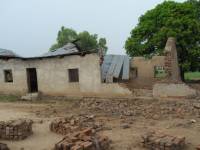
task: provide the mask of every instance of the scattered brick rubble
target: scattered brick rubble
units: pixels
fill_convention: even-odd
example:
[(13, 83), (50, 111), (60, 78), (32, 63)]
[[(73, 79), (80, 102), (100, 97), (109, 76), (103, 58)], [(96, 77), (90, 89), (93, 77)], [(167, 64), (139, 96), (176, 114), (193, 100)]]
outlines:
[(33, 121), (31, 120), (25, 120), (19, 119), (21, 120), (13, 120), (6, 122), (1, 121), (0, 124), (0, 139), (9, 140), (22, 140), (26, 138), (32, 134), (32, 125)]
[(161, 133), (151, 132), (148, 133), (142, 136), (142, 143), (145, 148), (152, 150), (182, 150), (185, 146), (185, 137), (177, 137)]
[(95, 122), (94, 116), (70, 116), (72, 117), (60, 118), (62, 119), (57, 119), (51, 122), (50, 126), (50, 130), (53, 132), (60, 134), (65, 135), (69, 133), (72, 133), (79, 130), (79, 131), (85, 128), (89, 127), (95, 129), (97, 131), (101, 130), (103, 126), (103, 124)]
[(97, 132), (101, 130), (103, 128), (103, 124), (101, 123), (97, 123), (94, 118), (94, 116), (89, 116), (81, 115), (79, 116), (73, 116), (61, 119), (57, 119), (53, 121), (50, 125), (50, 130), (53, 132), (60, 134), (65, 135), (64, 139), (63, 139), (55, 145), (55, 150), (108, 150), (108, 149), (110, 145), (110, 141), (107, 137), (97, 134)]
[(107, 138), (109, 137), (97, 135), (92, 128), (86, 128), (85, 130), (77, 132), (73, 134), (67, 136), (55, 145), (55, 146), (54, 150), (108, 150), (110, 146), (110, 140)]
[(88, 112), (104, 113), (107, 115), (112, 115), (119, 116), (123, 118), (132, 117), (142, 117), (146, 119), (165, 119), (169, 117), (172, 118), (182, 118), (192, 116), (200, 117), (200, 106), (196, 105), (200, 102), (199, 101), (195, 99), (191, 100), (171, 101), (156, 100), (154, 99), (150, 100), (132, 99), (120, 99), (116, 100), (110, 99), (106, 99), (84, 98), (84, 99), (80, 101), (78, 105), (79, 105), (81, 109), (88, 110)]
[(7, 144), (0, 143), (0, 150), (9, 150), (8, 146), (7, 145)]

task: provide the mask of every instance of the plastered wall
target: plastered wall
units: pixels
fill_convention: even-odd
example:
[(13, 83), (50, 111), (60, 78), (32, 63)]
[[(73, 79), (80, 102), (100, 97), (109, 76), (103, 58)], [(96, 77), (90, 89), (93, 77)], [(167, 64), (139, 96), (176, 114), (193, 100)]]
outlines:
[(132, 84), (133, 88), (152, 88), (152, 86), (157, 79), (154, 76), (154, 67), (157, 66), (164, 66), (165, 64), (165, 56), (155, 56), (150, 59), (149, 59), (142, 57), (135, 57), (131, 59), (131, 68), (136, 68), (137, 70), (137, 75), (136, 77), (131, 79)]
[[(27, 93), (28, 91), (26, 68), (36, 68), (37, 73), (38, 87), (38, 91), (46, 95), (59, 96), (119, 96), (131, 95), (131, 92), (127, 88), (123, 87), (118, 84), (101, 84), (101, 75), (100, 71), (99, 58), (97, 54), (89, 54), (84, 56), (80, 56), (76, 55), (59, 58), (48, 58), (42, 59), (24, 60), (18, 59), (0, 60), (0, 93), (7, 94), (16, 94), (23, 95)], [(68, 77), (68, 69), (72, 69), (77, 67), (79, 70), (79, 82), (75, 83), (70, 83)], [(3, 73), (5, 69), (11, 69), (13, 76), (13, 83), (6, 83), (4, 80), (4, 73)]]

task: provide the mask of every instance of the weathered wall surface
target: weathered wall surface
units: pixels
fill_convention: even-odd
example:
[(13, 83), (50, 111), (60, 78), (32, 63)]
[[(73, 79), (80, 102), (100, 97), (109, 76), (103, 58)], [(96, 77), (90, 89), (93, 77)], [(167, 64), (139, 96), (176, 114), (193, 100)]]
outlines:
[(157, 82), (157, 80), (154, 76), (154, 67), (157, 66), (164, 66), (165, 64), (165, 56), (155, 56), (150, 59), (147, 59), (143, 57), (135, 57), (131, 59), (131, 68), (137, 68), (137, 76), (135, 78), (131, 79), (132, 85), (135, 88), (143, 88), (147, 87), (148, 88), (152, 88), (153, 85), (156, 80)]
[[(100, 74), (98, 69), (97, 66), (99, 66), (98, 61), (96, 55), (86, 55), (85, 57), (75, 56), (70, 56), (62, 58), (45, 59), (39, 62), (37, 61), (30, 63), (33, 65), (35, 62), (35, 66), (37, 69), (38, 79), (38, 83), (39, 91), (45, 94), (52, 95), (81, 95), (82, 93), (93, 92), (97, 91), (97, 89), (100, 83)], [(74, 68), (78, 68), (79, 70), (79, 82), (75, 83), (69, 82), (68, 73), (68, 69), (72, 69)]]
[(164, 66), (164, 60), (165, 56), (155, 56), (150, 59), (147, 59), (143, 57), (134, 57), (131, 62), (131, 67), (136, 67), (138, 71), (138, 77), (141, 78), (154, 78), (154, 67), (157, 66)]
[[(77, 55), (60, 58), (50, 58), (30, 60), (10, 59), (6, 61), (4, 60), (0, 60), (0, 93), (11, 94), (18, 94), (22, 95), (27, 93), (28, 91), (27, 81), (26, 68), (36, 68), (37, 73), (38, 87), (38, 91), (46, 95), (59, 96), (104, 96), (109, 95), (107, 96), (131, 95), (130, 91), (124, 87), (122, 87), (117, 84), (105, 84), (107, 85), (101, 83), (101, 75), (100, 70), (99, 59), (98, 55), (94, 54), (90, 54), (83, 57)], [(79, 70), (79, 82), (75, 83), (70, 83), (68, 76), (68, 69), (72, 69), (77, 67)], [(6, 83), (4, 80), (4, 75), (3, 71), (6, 69), (12, 69), (13, 77), (13, 83)]]
[(176, 45), (176, 39), (172, 37), (170, 37), (167, 41), (164, 52), (165, 52), (165, 68), (168, 74), (168, 81), (171, 82), (181, 82), (180, 72), (179, 68), (177, 52)]
[[(9, 60), (0, 60), (0, 92), (4, 94), (20, 94), (20, 95), (26, 92), (27, 91), (27, 87), (26, 74), (25, 66), (29, 64), (24, 64), (26, 63), (22, 61), (17, 59), (11, 59)], [(6, 70), (7, 69), (11, 69), (13, 74), (13, 81), (15, 81), (11, 83), (7, 82), (4, 81), (4, 70)]]
[(153, 90), (153, 96), (159, 98), (159, 97), (162, 98), (166, 98), (170, 97), (175, 98), (191, 98), (196, 96), (197, 95), (197, 91), (191, 88), (185, 84), (181, 84), (167, 83), (158, 83), (160, 84), (155, 84)]

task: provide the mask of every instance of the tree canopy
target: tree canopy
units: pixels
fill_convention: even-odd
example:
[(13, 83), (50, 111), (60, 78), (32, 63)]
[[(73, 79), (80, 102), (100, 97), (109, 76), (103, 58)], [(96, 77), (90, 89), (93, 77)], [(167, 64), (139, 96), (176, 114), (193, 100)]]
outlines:
[(125, 48), (128, 55), (133, 56), (158, 55), (162, 55), (168, 37), (175, 37), (177, 41), (177, 46), (180, 66), (184, 71), (189, 70), (195, 70), (200, 68), (200, 64), (198, 58), (200, 55), (200, 0), (190, 0), (183, 3), (179, 3), (171, 1), (166, 1), (158, 5), (153, 9), (147, 12), (139, 18), (139, 22), (137, 26), (131, 31), (131, 35), (127, 40), (125, 44)]
[(61, 27), (60, 31), (58, 32), (57, 39), (57, 43), (51, 46), (50, 50), (54, 50), (61, 47), (70, 42), (72, 42), (76, 40), (78, 40), (77, 43), (79, 47), (83, 50), (94, 50), (101, 49), (106, 53), (108, 49), (108, 47), (106, 45), (107, 43), (105, 38), (98, 38), (98, 35), (96, 34), (91, 34), (87, 31), (85, 31), (78, 33), (74, 30), (69, 28)]

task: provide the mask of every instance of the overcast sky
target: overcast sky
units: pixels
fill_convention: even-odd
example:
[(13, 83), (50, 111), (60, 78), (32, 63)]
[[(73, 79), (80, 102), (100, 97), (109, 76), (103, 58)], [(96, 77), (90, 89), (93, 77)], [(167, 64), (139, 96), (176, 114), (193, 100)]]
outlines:
[[(164, 0), (0, 0), (0, 48), (10, 49), (22, 56), (36, 56), (48, 51), (49, 47), (56, 42), (57, 33), (61, 26), (72, 28), (79, 32), (86, 30), (92, 33), (96, 33), (101, 37), (105, 37), (107, 40), (109, 49), (109, 53), (118, 54), (125, 54), (124, 47), (125, 41), (130, 34), (131, 29), (135, 27), (138, 22), (139, 16), (163, 1)], [(176, 0), (182, 2), (185, 0)]]

